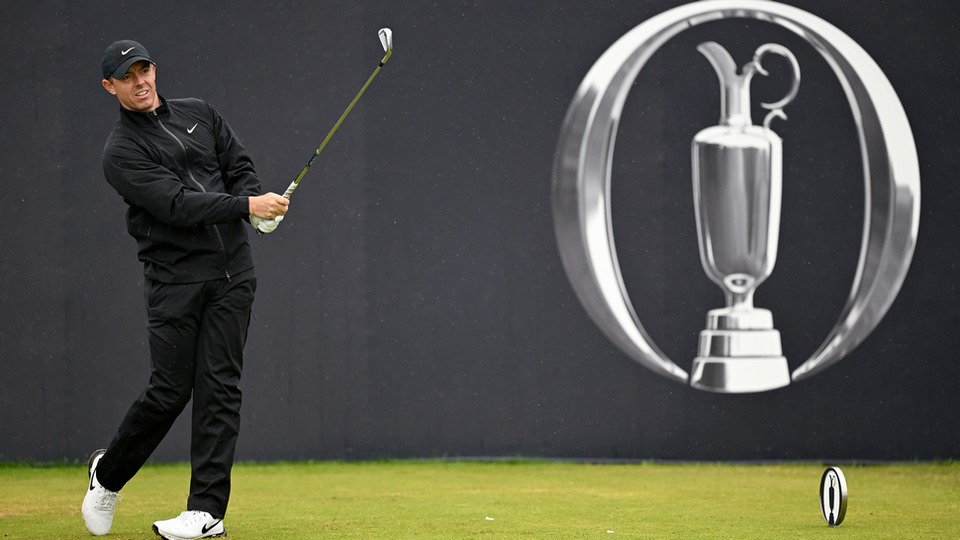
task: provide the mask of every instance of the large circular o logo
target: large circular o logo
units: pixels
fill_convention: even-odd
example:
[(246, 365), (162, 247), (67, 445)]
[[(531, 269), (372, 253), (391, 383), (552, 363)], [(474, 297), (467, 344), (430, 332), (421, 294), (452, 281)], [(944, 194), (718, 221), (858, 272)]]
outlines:
[[(734, 18), (758, 19), (783, 27), (801, 37), (822, 55), (841, 83), (855, 119), (862, 153), (866, 207), (859, 263), (847, 301), (834, 326), (817, 350), (788, 376), (792, 382), (812, 376), (843, 358), (866, 338), (888, 311), (906, 276), (915, 247), (919, 223), (920, 187), (919, 165), (913, 135), (904, 110), (891, 84), (871, 57), (847, 35), (819, 17), (793, 7), (766, 0), (706, 0), (674, 8), (643, 22), (614, 43), (597, 61), (581, 83), (566, 114), (560, 134), (554, 163), (552, 196), (555, 231), (564, 268), (582, 305), (601, 330), (622, 350), (640, 364), (664, 376), (685, 383), (691, 380), (689, 373), (664, 355), (649, 337), (629, 300), (618, 263), (611, 219), (610, 182), (611, 163), (617, 130), (627, 94), (647, 60), (666, 42), (687, 28), (711, 21)], [(725, 386), (722, 381), (710, 390), (722, 392), (746, 392), (764, 390), (764, 384), (743, 387)]]

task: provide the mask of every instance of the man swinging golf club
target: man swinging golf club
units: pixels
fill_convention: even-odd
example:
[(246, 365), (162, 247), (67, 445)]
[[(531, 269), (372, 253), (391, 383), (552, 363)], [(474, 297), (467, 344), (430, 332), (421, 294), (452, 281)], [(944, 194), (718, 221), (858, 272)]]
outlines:
[(143, 263), (151, 364), (149, 383), (127, 413), (107, 449), (94, 452), (89, 461), (89, 482), (80, 512), (91, 535), (109, 533), (120, 491), (145, 463), (187, 404), (193, 398), (190, 457), (192, 469), (186, 511), (174, 518), (153, 523), (153, 532), (170, 540), (183, 540), (226, 536), (223, 521), (229, 500), (231, 472), (240, 421), (241, 392), (238, 386), (256, 281), (245, 223), (251, 223), (260, 233), (271, 233), (287, 210), (290, 200), (274, 193), (260, 194), (261, 186), (252, 161), (235, 133), (212, 106), (199, 99), (164, 99), (157, 93), (155, 64), (142, 44), (127, 39), (110, 44), (102, 58), (103, 87), (120, 101), (120, 117), (106, 143), (102, 160), (105, 177), (127, 204), (127, 230), (138, 242), (138, 257)]

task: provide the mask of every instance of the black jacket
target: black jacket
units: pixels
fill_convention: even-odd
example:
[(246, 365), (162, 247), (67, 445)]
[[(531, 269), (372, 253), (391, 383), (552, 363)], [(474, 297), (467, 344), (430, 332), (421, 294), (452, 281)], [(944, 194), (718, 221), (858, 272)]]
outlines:
[(127, 219), (128, 232), (138, 241), (138, 258), (144, 263), (144, 273), (149, 278), (168, 283), (191, 283), (226, 278), (254, 269), (245, 227), (249, 216), (248, 196), (258, 195), (261, 188), (252, 161), (234, 132), (210, 105), (199, 99), (164, 100), (162, 106), (150, 113), (134, 112), (121, 108), (121, 115), (105, 145), (103, 156), (104, 176), (128, 204)]

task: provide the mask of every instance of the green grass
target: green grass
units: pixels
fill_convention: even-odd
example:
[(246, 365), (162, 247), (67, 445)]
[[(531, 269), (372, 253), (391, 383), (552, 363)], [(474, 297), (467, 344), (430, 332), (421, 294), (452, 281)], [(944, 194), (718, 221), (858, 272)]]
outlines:
[[(957, 538), (960, 533), (960, 463), (843, 466), (850, 494), (846, 519), (839, 528), (829, 529), (819, 514), (818, 487), (823, 465), (628, 464), (598, 465), (528, 461), (484, 462), (385, 461), (387, 462), (244, 464), (235, 466), (233, 496), (225, 523), (230, 539), (299, 539), (332, 538), (384, 539), (486, 539), (673, 538), (788, 539), (821, 538), (850, 539)], [(0, 539), (90, 539), (78, 513), (86, 481), (85, 466), (50, 466), (0, 465)], [(151, 522), (172, 517), (184, 509), (190, 469), (185, 465), (149, 465), (123, 490), (110, 539), (152, 539)]]

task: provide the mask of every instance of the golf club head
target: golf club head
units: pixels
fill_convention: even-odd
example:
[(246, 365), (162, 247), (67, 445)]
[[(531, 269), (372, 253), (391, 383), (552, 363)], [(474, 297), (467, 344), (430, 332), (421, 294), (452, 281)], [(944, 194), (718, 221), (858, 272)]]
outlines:
[(382, 46), (386, 53), (380, 63), (381, 66), (386, 63), (392, 54), (393, 47), (392, 32), (390, 28), (381, 28), (378, 33)]

